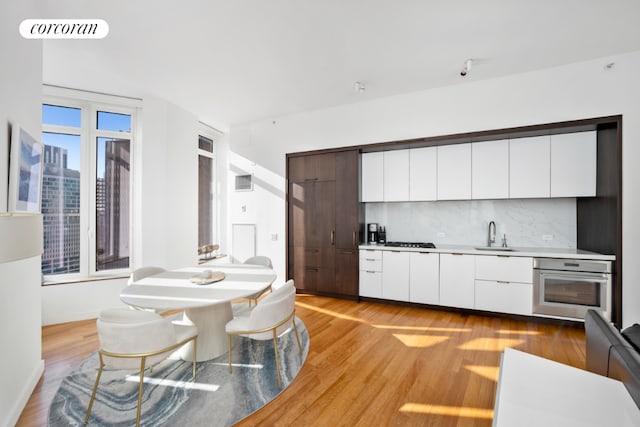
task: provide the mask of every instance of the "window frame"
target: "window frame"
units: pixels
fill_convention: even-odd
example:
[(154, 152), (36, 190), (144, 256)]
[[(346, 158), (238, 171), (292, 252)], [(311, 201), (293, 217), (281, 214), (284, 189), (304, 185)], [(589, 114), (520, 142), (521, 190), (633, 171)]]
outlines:
[[(134, 251), (134, 207), (136, 174), (135, 169), (135, 146), (140, 139), (140, 126), (138, 120), (141, 115), (140, 100), (136, 99), (44, 85), (43, 90), (42, 104), (81, 109), (81, 119), (80, 128), (42, 123), (42, 132), (71, 134), (80, 136), (80, 269), (78, 273), (43, 274), (43, 285), (74, 282), (115, 277), (123, 277), (129, 275), (132, 271)], [(113, 138), (130, 139), (130, 164), (131, 170), (129, 184), (129, 228), (128, 232), (129, 246), (129, 267), (96, 271), (97, 256), (96, 251), (97, 242), (96, 233), (97, 157), (98, 149), (97, 138)], [(110, 131), (97, 129), (97, 111), (131, 115), (131, 128), (129, 132)]]
[[(211, 186), (213, 194), (211, 202), (213, 214), (212, 235), (213, 233), (211, 244), (216, 243), (215, 240), (219, 240), (220, 233), (219, 224), (219, 216), (220, 214), (218, 204), (218, 181), (217, 174), (218, 170), (217, 159), (217, 146), (219, 141), (223, 134), (219, 131), (201, 122), (198, 130), (197, 151), (197, 156), (196, 161), (199, 162), (200, 156), (206, 157), (212, 159), (212, 169), (211, 178), (212, 176)], [(212, 141), (212, 151), (203, 150), (199, 146), (199, 138), (202, 136)], [(200, 234), (200, 218), (198, 218), (197, 227), (198, 225), (198, 237)]]

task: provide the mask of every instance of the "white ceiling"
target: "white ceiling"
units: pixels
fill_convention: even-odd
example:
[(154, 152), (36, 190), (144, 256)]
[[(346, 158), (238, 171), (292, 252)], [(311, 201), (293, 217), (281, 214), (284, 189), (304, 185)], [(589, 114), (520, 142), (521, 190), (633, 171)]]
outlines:
[[(42, 18), (101, 18), (109, 22), (110, 34), (103, 40), (48, 40), (44, 42), (44, 83), (132, 96), (156, 95), (192, 112), (202, 121), (224, 130), (232, 125), (348, 103), (562, 65), (640, 49), (640, 1), (636, 0), (223, 0), (112, 0), (106, 1), (60, 0), (44, 2)], [(467, 57), (474, 60), (472, 71), (464, 79), (458, 75)], [(364, 93), (353, 91), (356, 80), (367, 85)]]

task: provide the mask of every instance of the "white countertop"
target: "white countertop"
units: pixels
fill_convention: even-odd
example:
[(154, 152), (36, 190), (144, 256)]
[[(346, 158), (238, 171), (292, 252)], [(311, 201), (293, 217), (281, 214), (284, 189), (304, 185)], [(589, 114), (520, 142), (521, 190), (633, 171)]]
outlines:
[(563, 364), (516, 350), (507, 348), (502, 356), (493, 423), (493, 427), (530, 426), (560, 427), (611, 426), (640, 426), (640, 411), (622, 382)]
[(478, 250), (475, 246), (461, 245), (444, 245), (436, 244), (436, 248), (421, 248), (393, 247), (381, 245), (364, 244), (359, 246), (360, 250), (379, 250), (411, 252), (457, 253), (479, 255), (495, 255), (546, 258), (579, 259), (608, 260), (615, 261), (615, 255), (607, 255), (578, 249), (560, 248), (546, 248), (512, 247), (513, 251), (491, 250)]

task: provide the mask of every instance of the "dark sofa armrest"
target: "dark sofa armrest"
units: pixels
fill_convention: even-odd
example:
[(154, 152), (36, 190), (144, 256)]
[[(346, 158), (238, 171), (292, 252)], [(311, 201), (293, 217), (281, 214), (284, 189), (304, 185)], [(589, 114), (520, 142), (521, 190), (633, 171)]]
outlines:
[(624, 339), (618, 331), (595, 310), (588, 310), (585, 319), (586, 351), (586, 369), (591, 372), (605, 376), (609, 376), (609, 361), (611, 349), (614, 345), (624, 345)]

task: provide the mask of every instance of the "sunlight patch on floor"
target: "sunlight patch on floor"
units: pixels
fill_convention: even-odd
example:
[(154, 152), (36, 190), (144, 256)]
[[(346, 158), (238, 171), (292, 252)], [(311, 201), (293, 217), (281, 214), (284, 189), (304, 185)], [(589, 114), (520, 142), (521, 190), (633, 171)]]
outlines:
[[(208, 391), (215, 392), (221, 387), (218, 385), (201, 383), (186, 381), (178, 381), (160, 378), (156, 378), (144, 377), (143, 380), (144, 383), (157, 385), (167, 387)], [(139, 375), (128, 375), (125, 380), (129, 381), (139, 383)]]
[(473, 365), (465, 365), (464, 368), (476, 374), (492, 381), (497, 382), (499, 375), (499, 367), (495, 366)]
[(501, 338), (478, 338), (469, 341), (457, 347), (462, 350), (475, 350), (494, 351), (498, 351), (502, 352), (505, 348), (510, 347), (515, 347), (525, 342), (521, 339)]
[(491, 409), (464, 407), (453, 406), (435, 405), (415, 403), (406, 403), (400, 408), (400, 412), (409, 412), (427, 414), (452, 416), (470, 418), (493, 419), (493, 410)]
[(311, 305), (296, 301), (296, 306), (298, 306), (314, 311), (334, 317), (346, 320), (354, 321), (362, 323), (367, 323), (361, 319), (354, 317), (342, 314), (338, 312), (333, 311), (324, 309)]
[(419, 335), (393, 334), (393, 336), (403, 343), (406, 346), (412, 348), (424, 348), (432, 346), (443, 342), (449, 339), (449, 337), (445, 336)]

